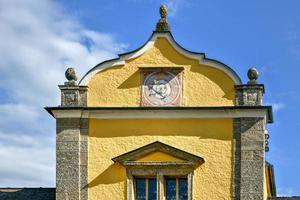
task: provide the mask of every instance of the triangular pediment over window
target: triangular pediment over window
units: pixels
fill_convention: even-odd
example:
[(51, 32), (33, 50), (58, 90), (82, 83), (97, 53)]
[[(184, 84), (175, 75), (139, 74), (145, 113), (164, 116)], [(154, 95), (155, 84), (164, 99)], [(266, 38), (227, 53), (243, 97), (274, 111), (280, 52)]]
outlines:
[(121, 155), (114, 158), (112, 160), (121, 164), (125, 166), (134, 166), (138, 165), (138, 166), (142, 165), (146, 166), (167, 165), (184, 165), (197, 166), (204, 163), (204, 158), (187, 152), (171, 146), (157, 141), (149, 144), (134, 150)]

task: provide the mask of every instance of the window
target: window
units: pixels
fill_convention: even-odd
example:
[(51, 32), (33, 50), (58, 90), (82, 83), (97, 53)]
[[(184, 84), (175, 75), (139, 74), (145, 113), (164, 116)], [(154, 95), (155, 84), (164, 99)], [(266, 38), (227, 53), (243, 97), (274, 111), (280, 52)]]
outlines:
[(135, 178), (135, 199), (138, 200), (157, 200), (157, 183), (156, 178)]
[[(157, 142), (152, 143), (114, 158), (112, 160), (122, 165), (126, 168), (127, 184), (126, 183), (127, 191), (127, 200), (193, 200), (192, 194), (193, 184), (193, 171), (203, 163), (204, 163), (204, 159), (200, 157), (162, 143), (157, 141)], [(137, 160), (155, 152), (161, 152), (170, 155), (179, 159), (180, 160), (142, 160)]]
[(188, 187), (187, 178), (166, 178), (165, 183), (165, 188), (166, 200), (187, 200), (188, 198)]
[[(183, 178), (165, 177), (164, 180), (164, 195), (166, 200), (188, 200), (188, 183), (187, 178)], [(135, 196), (135, 200), (157, 200), (157, 187), (158, 187), (156, 178), (143, 178), (137, 177), (139, 178), (134, 178)]]

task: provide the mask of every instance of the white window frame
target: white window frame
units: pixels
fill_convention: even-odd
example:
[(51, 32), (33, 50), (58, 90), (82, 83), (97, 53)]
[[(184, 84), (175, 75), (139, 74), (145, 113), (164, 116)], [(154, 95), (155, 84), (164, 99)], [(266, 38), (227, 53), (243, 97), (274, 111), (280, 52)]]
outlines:
[[(164, 177), (170, 176), (175, 177), (179, 177), (186, 176), (188, 180), (188, 200), (193, 200), (193, 173), (195, 169), (205, 162), (205, 159), (201, 157), (187, 152), (163, 143), (158, 141), (151, 143), (144, 146), (118, 156), (112, 159), (113, 161), (118, 163), (126, 168), (127, 180), (127, 200), (135, 200), (135, 190), (134, 177), (157, 177), (157, 200), (165, 200), (165, 182)], [(155, 152), (160, 152), (165, 153), (180, 159), (180, 161), (147, 161), (145, 162), (137, 160)]]
[(176, 178), (183, 177), (187, 177), (188, 193), (188, 200), (192, 200), (193, 198), (193, 168), (190, 166), (167, 166), (165, 165), (152, 167), (146, 166), (138, 165), (135, 167), (128, 167), (126, 168), (127, 180), (127, 200), (136, 200), (135, 195), (135, 177), (139, 178), (140, 177), (156, 177), (157, 183), (157, 200), (165, 200), (166, 198), (166, 184), (165, 177), (172, 177)]

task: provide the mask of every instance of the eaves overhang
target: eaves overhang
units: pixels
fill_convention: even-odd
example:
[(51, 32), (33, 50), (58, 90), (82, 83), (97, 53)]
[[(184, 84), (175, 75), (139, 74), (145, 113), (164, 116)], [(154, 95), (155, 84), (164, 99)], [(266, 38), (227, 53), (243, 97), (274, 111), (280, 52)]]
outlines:
[(56, 107), (44, 107), (54, 118), (88, 118), (111, 119), (125, 119), (132, 118), (130, 119), (143, 118), (209, 118), (249, 118), (256, 117), (265, 118), (267, 123), (273, 123), (273, 117), (272, 106), (227, 106), (205, 107), (67, 107), (60, 106)]

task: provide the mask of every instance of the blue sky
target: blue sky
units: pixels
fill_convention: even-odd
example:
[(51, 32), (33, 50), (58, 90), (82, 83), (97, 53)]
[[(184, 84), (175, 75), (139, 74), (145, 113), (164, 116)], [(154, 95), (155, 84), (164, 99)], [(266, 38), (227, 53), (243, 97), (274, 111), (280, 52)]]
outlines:
[(1, 57), (0, 68), (0, 181), (0, 187), (9, 186), (55, 186), (55, 121), (43, 110), (44, 106), (59, 105), (59, 92), (57, 85), (63, 83), (65, 66), (75, 66), (80, 76), (102, 60), (115, 57), (117, 54), (138, 48), (148, 39), (159, 17), (158, 8), (162, 2), (169, 6), (169, 21), (173, 35), (178, 43), (189, 50), (206, 53), (207, 57), (219, 60), (232, 67), (242, 78), (243, 82), (247, 82), (246, 73), (248, 68), (254, 66), (260, 71), (259, 82), (265, 84), (266, 92), (264, 99), (265, 104), (273, 105), (275, 123), (268, 126), (270, 134), (270, 150), (266, 158), (274, 165), (278, 193), (282, 195), (299, 195), (300, 161), (299, 135), (300, 123), (297, 116), (299, 112), (300, 90), (297, 82), (300, 71), (300, 17), (299, 12), (300, 0), (272, 0), (232, 1), (212, 0), (208, 1), (194, 0), (91, 0), (87, 1), (79, 0), (22, 0), (1, 0), (0, 5), (0, 53)]

